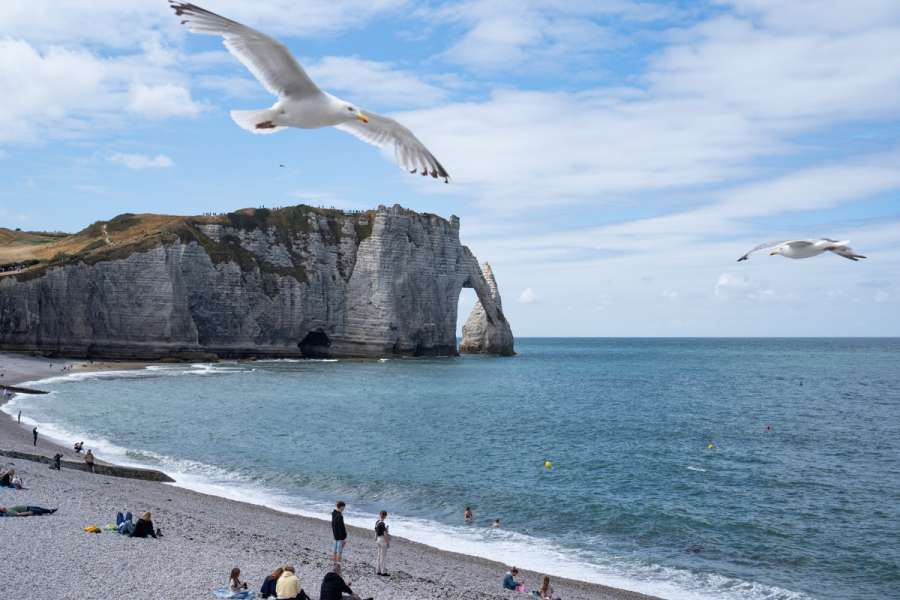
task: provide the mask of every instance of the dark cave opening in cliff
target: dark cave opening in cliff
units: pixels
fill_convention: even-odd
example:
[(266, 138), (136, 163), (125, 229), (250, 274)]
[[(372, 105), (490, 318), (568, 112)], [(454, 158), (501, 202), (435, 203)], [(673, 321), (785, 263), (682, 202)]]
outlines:
[(302, 341), (297, 344), (304, 357), (311, 358), (321, 358), (329, 356), (328, 348), (330, 347), (331, 341), (327, 335), (321, 331), (311, 331), (304, 337)]

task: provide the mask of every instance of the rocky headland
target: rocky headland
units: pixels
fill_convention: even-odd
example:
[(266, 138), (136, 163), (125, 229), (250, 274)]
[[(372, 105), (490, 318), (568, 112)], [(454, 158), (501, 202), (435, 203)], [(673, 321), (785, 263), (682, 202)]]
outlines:
[(190, 217), (124, 214), (71, 235), (0, 231), (0, 349), (85, 358), (131, 360), (299, 357), (449, 356), (457, 354), (456, 331), (458, 297), (463, 287), (474, 288), (479, 301), (468, 321), (462, 351), (502, 355), (514, 354), (514, 341), (489, 267), (483, 272), (475, 256), (459, 241), (459, 219), (413, 212), (396, 205), (359, 213), (300, 206), (273, 209), (246, 209), (227, 214)]

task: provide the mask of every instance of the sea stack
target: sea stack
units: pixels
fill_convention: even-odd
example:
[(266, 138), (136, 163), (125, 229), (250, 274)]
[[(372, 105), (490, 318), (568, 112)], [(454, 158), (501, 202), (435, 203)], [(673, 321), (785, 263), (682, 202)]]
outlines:
[[(489, 289), (488, 294), (478, 294), (478, 299), (462, 329), (463, 334), (460, 349), (462, 353), (485, 354), (508, 356), (514, 355), (514, 341), (510, 327), (502, 311), (502, 303), (495, 277), (489, 263), (485, 262), (481, 267), (483, 278)], [(484, 296), (489, 296), (489, 301), (485, 303), (480, 299)]]
[[(276, 209), (247, 209), (225, 214), (190, 217), (124, 214), (71, 235), (0, 231), (0, 327), (0, 349), (85, 358), (134, 359), (201, 359), (267, 357), (327, 357), (456, 356), (457, 301), (462, 287), (474, 288), (486, 318), (478, 353), (513, 354), (513, 336), (501, 308), (494, 278), (486, 279), (474, 255), (459, 240), (459, 218), (416, 213), (396, 205), (363, 212), (346, 212), (300, 205)], [(4, 247), (17, 259), (4, 261)]]

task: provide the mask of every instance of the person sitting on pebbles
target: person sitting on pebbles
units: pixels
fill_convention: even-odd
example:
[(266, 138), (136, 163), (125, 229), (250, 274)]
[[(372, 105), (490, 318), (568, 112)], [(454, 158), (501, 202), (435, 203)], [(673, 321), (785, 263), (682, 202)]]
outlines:
[(145, 538), (149, 536), (155, 538), (161, 537), (161, 531), (158, 529), (154, 530), (154, 525), (152, 521), (150, 512), (145, 512), (137, 522), (135, 525), (134, 530), (131, 532), (130, 537)]

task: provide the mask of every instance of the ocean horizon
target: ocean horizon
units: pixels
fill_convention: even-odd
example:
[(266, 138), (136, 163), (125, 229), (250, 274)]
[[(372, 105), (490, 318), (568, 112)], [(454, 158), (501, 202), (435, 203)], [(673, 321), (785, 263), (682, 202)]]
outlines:
[[(17, 396), (2, 409), (68, 445), (82, 438), (102, 460), (163, 470), (187, 488), (322, 519), (338, 497), (349, 503), (348, 522), (368, 528), (380, 508), (390, 511), (393, 534), (439, 547), (553, 574), (657, 595), (669, 599), (858, 599), (890, 596), (898, 586), (900, 519), (900, 426), (895, 422), (900, 395), (900, 338), (696, 338), (518, 338), (515, 359), (468, 356), (447, 358), (278, 360), (154, 366), (128, 371), (75, 372), (40, 381), (49, 396)], [(471, 504), (477, 523), (464, 525), (461, 511)], [(503, 521), (499, 530), (488, 527), (495, 517)]]

